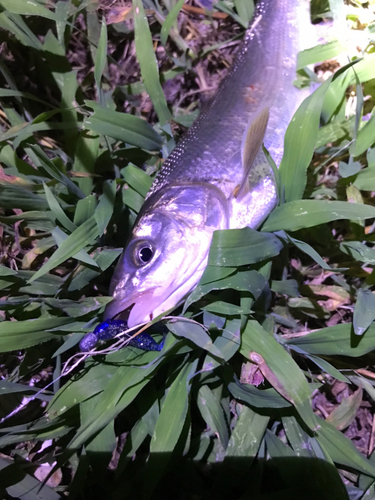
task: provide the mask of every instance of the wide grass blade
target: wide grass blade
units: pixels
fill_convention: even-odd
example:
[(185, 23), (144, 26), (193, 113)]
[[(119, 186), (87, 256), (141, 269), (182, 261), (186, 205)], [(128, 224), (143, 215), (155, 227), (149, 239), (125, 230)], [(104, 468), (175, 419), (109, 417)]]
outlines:
[(214, 290), (232, 289), (234, 290), (247, 291), (251, 293), (256, 300), (259, 297), (267, 283), (264, 277), (256, 271), (249, 271), (239, 271), (231, 276), (223, 279), (206, 284), (198, 285), (189, 296), (186, 301), (184, 307), (184, 312), (193, 303), (201, 299), (205, 295)]
[(209, 255), (208, 264), (212, 266), (220, 266), (231, 267), (256, 263), (278, 255), (283, 245), (277, 237), (271, 234), (264, 234), (247, 227), (243, 229), (214, 231)]
[(352, 395), (342, 400), (339, 406), (335, 407), (325, 420), (333, 425), (337, 429), (341, 431), (347, 428), (352, 422), (355, 418), (360, 406), (361, 406), (363, 393), (362, 387), (359, 387)]
[(57, 1), (55, 8), (56, 22), (56, 27), (58, 38), (59, 43), (63, 46), (65, 46), (65, 41), (64, 39), (66, 27), (68, 20), (71, 5), (70, 1), (63, 1), (59, 0), (61, 1)]
[(199, 391), (197, 403), (202, 416), (211, 430), (213, 432), (217, 434), (221, 445), (225, 450), (227, 447), (229, 438), (228, 425), (225, 419), (224, 412), (219, 400), (210, 388), (206, 384), (199, 389)]
[(160, 38), (161, 44), (165, 46), (169, 33), (177, 18), (180, 11), (184, 4), (185, 0), (178, 0), (176, 4), (173, 6), (165, 20), (162, 26), (162, 28), (160, 34)]
[(214, 356), (220, 359), (222, 358), (222, 354), (218, 348), (213, 344), (211, 339), (205, 330), (202, 325), (191, 321), (179, 321), (175, 323), (172, 322), (168, 323), (168, 329), (174, 334), (179, 337), (183, 337), (192, 342), (200, 348), (205, 350)]
[[(113, 450), (116, 445), (116, 437), (114, 427), (114, 423), (110, 422), (107, 426), (102, 429), (90, 442), (86, 444), (85, 448), (89, 458), (91, 465), (95, 471), (100, 471), (103, 467), (107, 467), (111, 459)], [(96, 397), (86, 400), (80, 404), (80, 410), (82, 421), (88, 420), (97, 403), (101, 395), (97, 395)]]
[(78, 227), (61, 245), (49, 259), (34, 275), (29, 281), (30, 283), (47, 273), (68, 259), (72, 257), (89, 244), (92, 244), (99, 235), (100, 231), (96, 222), (95, 217), (92, 217)]
[(375, 296), (370, 290), (366, 289), (360, 289), (358, 293), (357, 300), (354, 311), (353, 320), (354, 333), (357, 335), (363, 335), (374, 320), (375, 318)]
[(41, 104), (42, 104), (47, 107), (51, 107), (51, 104), (37, 97), (30, 93), (11, 89), (5, 89), (1, 88), (0, 91), (0, 97), (21, 97), (23, 98), (32, 100)]
[(152, 181), (149, 175), (147, 175), (142, 169), (138, 168), (131, 164), (130, 164), (124, 169), (122, 169), (121, 173), (126, 183), (130, 185), (134, 189), (143, 197), (145, 198), (152, 184)]
[[(110, 379), (116, 372), (116, 366), (108, 365), (94, 364), (91, 360), (86, 360), (86, 371), (80, 377), (71, 379), (58, 391), (50, 402), (47, 410), (48, 418), (52, 420), (63, 414), (82, 402), (104, 391), (108, 385)], [(126, 361), (127, 357), (125, 355), (122, 361)], [(129, 352), (128, 356), (132, 355)]]
[(86, 196), (84, 194), (78, 187), (54, 162), (50, 160), (46, 153), (38, 146), (31, 146), (29, 153), (36, 165), (38, 169), (42, 169), (52, 178), (60, 182), (67, 187), (68, 190), (72, 193), (78, 198), (83, 198)]
[(56, 17), (54, 13), (36, 1), (28, 0), (30, 1), (16, 0), (0, 0), (0, 4), (5, 10), (14, 14), (19, 14), (31, 16), (38, 16), (46, 18), (52, 20), (56, 20)]
[(306, 184), (306, 172), (313, 155), (319, 127), (320, 118), (325, 96), (331, 82), (330, 78), (316, 90), (313, 94), (303, 101), (293, 118), (285, 134), (284, 154), (279, 169), (281, 186), (284, 190), (285, 201), (288, 202), (302, 198)]
[(305, 356), (314, 363), (326, 373), (330, 375), (340, 381), (346, 383), (350, 383), (350, 380), (338, 370), (334, 366), (324, 359), (318, 356), (308, 355), (305, 351), (297, 349), (294, 345), (294, 350), (299, 352)]
[(0, 15), (0, 26), (7, 31), (9, 31), (26, 47), (34, 47), (38, 51), (43, 51), (43, 46), (39, 39), (27, 25), (21, 16), (19, 15), (6, 12), (2, 12)]
[(273, 388), (267, 389), (259, 389), (252, 385), (248, 384), (241, 384), (236, 381), (236, 383), (232, 382), (227, 386), (233, 396), (238, 400), (248, 404), (249, 405), (256, 408), (286, 408), (291, 407), (291, 403), (283, 397)]
[[(151, 375), (157, 368), (163, 358), (160, 353), (150, 352), (144, 353), (140, 360), (137, 352), (134, 354), (130, 351), (132, 355), (132, 364), (128, 365), (123, 363), (117, 369), (112, 378), (108, 381), (102, 396), (89, 417), (81, 426), (72, 440), (69, 447), (75, 449), (83, 444), (100, 430), (110, 423), (123, 409), (127, 407), (147, 384)], [(109, 361), (120, 363), (121, 359), (130, 355), (119, 352), (108, 357)]]
[(100, 197), (98, 205), (96, 208), (94, 216), (98, 227), (100, 236), (104, 233), (110, 220), (112, 216), (114, 207), (116, 192), (116, 181), (106, 181), (103, 185), (103, 192)]
[(246, 26), (248, 25), (252, 18), (254, 13), (254, 4), (253, 0), (235, 0), (235, 6), (238, 14), (243, 24)]
[(147, 122), (137, 117), (128, 114), (120, 113), (107, 109), (102, 108), (98, 104), (91, 101), (86, 101), (86, 105), (95, 111), (90, 117), (85, 119), (84, 124), (87, 129), (97, 132), (103, 135), (107, 135), (121, 141), (144, 149), (150, 151), (158, 151), (162, 145), (162, 139)]
[(33, 476), (25, 472), (26, 464), (20, 460), (17, 462), (7, 458), (3, 457), (0, 458), (0, 480), (3, 485), (8, 495), (12, 498), (22, 498), (26, 500), (61, 500), (61, 496), (50, 487), (42, 484)]
[(232, 432), (226, 451), (225, 459), (232, 457), (248, 457), (250, 466), (251, 458), (255, 457), (266, 429), (269, 421), (269, 417), (255, 412), (250, 408), (241, 405), (238, 420)]
[(194, 375), (197, 364), (197, 360), (192, 363), (187, 363), (180, 371), (170, 387), (166, 397), (162, 405), (159, 417), (157, 421), (151, 441), (150, 448), (150, 453), (161, 453), (172, 452), (175, 447), (183, 429), (188, 409), (190, 388), (189, 376)]
[(103, 16), (101, 25), (101, 29), (98, 46), (96, 53), (94, 71), (94, 76), (97, 88), (98, 95), (100, 93), (100, 89), (101, 79), (103, 75), (105, 68), (107, 60), (107, 46), (108, 42), (107, 29), (105, 19)]
[(32, 192), (21, 187), (8, 185), (0, 185), (0, 206), (7, 209), (11, 206), (14, 208), (18, 208), (27, 211), (32, 211), (36, 210), (43, 211), (49, 211), (49, 205), (46, 198)]
[(298, 71), (312, 64), (313, 64), (330, 59), (332, 59), (337, 56), (343, 51), (343, 47), (338, 40), (334, 40), (330, 42), (325, 44), (321, 44), (305, 50), (299, 52), (297, 58), (297, 71)]
[[(305, 242), (292, 237), (288, 234), (282, 232), (277, 235), (282, 238), (291, 243), (301, 251), (310, 257), (321, 267), (326, 270), (333, 270), (324, 260), (319, 254), (312, 246)], [(337, 269), (336, 267), (335, 272), (343, 270), (341, 269)]]
[(152, 101), (161, 124), (163, 125), (172, 118), (171, 114), (168, 108), (162, 88), (160, 83), (158, 69), (153, 46), (151, 34), (144, 8), (141, 0), (133, 0), (134, 17), (135, 27), (135, 43), (138, 61), (140, 65), (143, 82)]
[(358, 134), (353, 152), (353, 156), (355, 157), (359, 156), (365, 152), (368, 148), (374, 145), (375, 141), (375, 114), (373, 113), (370, 118), (358, 132)]
[(76, 181), (83, 193), (87, 196), (91, 194), (93, 186), (93, 179), (95, 172), (95, 164), (98, 157), (99, 151), (100, 138), (99, 134), (93, 133), (83, 129), (79, 136), (76, 143), (75, 158), (72, 171), (79, 174), (82, 173), (83, 177), (78, 177)]
[(375, 218), (375, 207), (369, 205), (359, 204), (355, 204), (339, 201), (311, 200), (300, 200), (287, 203), (275, 209), (271, 214), (262, 227), (262, 231), (271, 231), (286, 230), (295, 231), (304, 228), (311, 227), (337, 220), (344, 219), (355, 221), (360, 221), (368, 219)]
[(351, 441), (347, 438), (332, 425), (326, 421), (318, 419), (319, 425), (316, 431), (317, 433), (317, 440), (324, 450), (336, 464), (345, 466), (363, 473), (374, 478), (375, 476), (375, 466), (370, 463), (357, 449)]
[(296, 363), (275, 339), (255, 321), (249, 321), (242, 335), (242, 343), (240, 352), (244, 357), (257, 365), (264, 376), (277, 391), (286, 399), (294, 405), (306, 424), (310, 429), (314, 429), (316, 425), (316, 418), (312, 410), (310, 402), (311, 391), (303, 374)]
[(0, 323), (0, 352), (7, 352), (26, 348), (56, 338), (56, 333), (52, 333), (50, 330), (66, 325), (72, 322), (72, 318), (66, 317), (57, 318), (51, 317), (20, 321), (4, 321)]
[[(353, 71), (348, 70), (343, 73), (338, 75), (330, 85), (325, 97), (325, 101), (323, 106), (322, 113), (323, 117), (326, 123), (337, 110), (344, 97), (346, 91), (349, 86), (357, 84), (355, 75)], [(363, 59), (355, 61), (355, 72), (360, 83), (363, 83), (374, 78), (375, 78), (375, 54), (367, 54)]]
[(375, 324), (371, 325), (363, 336), (354, 337), (353, 326), (349, 323), (324, 328), (300, 337), (287, 340), (284, 343), (292, 348), (294, 344), (310, 354), (319, 355), (340, 355), (354, 357), (358, 357), (375, 350)]
[[(73, 258), (79, 260), (83, 263), (97, 267), (96, 263), (95, 262), (89, 255), (85, 250), (81, 249), (80, 251), (73, 255)], [(58, 246), (59, 248), (68, 238), (68, 237), (59, 227), (55, 227), (51, 233), (55, 242)]]
[(77, 227), (67, 216), (61, 207), (58, 201), (53, 194), (49, 187), (44, 183), (43, 184), (45, 193), (47, 201), (51, 210), (55, 217), (67, 230), (71, 232), (76, 231)]

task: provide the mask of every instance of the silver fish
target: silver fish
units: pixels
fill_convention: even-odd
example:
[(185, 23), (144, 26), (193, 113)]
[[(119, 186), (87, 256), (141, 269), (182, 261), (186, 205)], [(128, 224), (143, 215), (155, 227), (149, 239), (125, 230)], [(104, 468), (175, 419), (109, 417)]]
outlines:
[(257, 3), (253, 21), (246, 33), (244, 41), (230, 73), (222, 83), (213, 99), (164, 163), (151, 188), (135, 223), (131, 236), (117, 265), (111, 283), (110, 292), (114, 298), (105, 311), (105, 319), (127, 319), (129, 328), (146, 322), (177, 305), (198, 282), (206, 266), (213, 232), (218, 229), (258, 227), (278, 202), (274, 176), (261, 147), (263, 143), (278, 166), (282, 157), (284, 134), (294, 113), (306, 94), (293, 86), (297, 53), (306, 45), (305, 38), (310, 25), (308, 0), (264, 0)]

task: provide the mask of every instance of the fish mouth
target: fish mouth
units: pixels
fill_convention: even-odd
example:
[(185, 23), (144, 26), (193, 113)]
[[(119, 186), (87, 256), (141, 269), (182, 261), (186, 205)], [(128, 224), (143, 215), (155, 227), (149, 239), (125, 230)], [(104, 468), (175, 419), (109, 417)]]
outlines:
[(154, 289), (145, 292), (141, 292), (126, 299), (116, 299), (116, 297), (107, 305), (104, 315), (104, 319), (107, 320), (118, 319), (127, 321), (129, 329), (140, 324), (150, 322), (153, 318), (153, 311), (157, 306), (155, 303)]
[(126, 299), (114, 299), (106, 308), (104, 316), (104, 320), (119, 319), (127, 321), (128, 328), (132, 328), (142, 324), (148, 323), (158, 316), (172, 309), (177, 306), (186, 294), (184, 287), (178, 290), (173, 293), (160, 295), (158, 293), (158, 287), (146, 292), (141, 292)]
[(125, 309), (115, 314), (114, 316), (110, 315), (110, 317), (106, 319), (117, 320), (122, 320), (128, 322), (128, 320), (132, 307), (133, 309), (134, 304), (135, 303), (133, 303)]
[(129, 329), (142, 324), (146, 324), (162, 314), (170, 311), (177, 307), (198, 282), (206, 266), (206, 260), (203, 260), (192, 275), (178, 285), (171, 283), (167, 286), (158, 286), (134, 293), (129, 292), (125, 298), (122, 290), (114, 291), (114, 298), (105, 309), (104, 320), (119, 319), (127, 321)]

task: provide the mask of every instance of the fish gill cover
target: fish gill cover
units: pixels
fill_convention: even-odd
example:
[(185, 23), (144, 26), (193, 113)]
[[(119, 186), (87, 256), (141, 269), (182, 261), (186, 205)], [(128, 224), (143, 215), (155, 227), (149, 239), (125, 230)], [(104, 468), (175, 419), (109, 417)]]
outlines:
[[(0, 0), (1, 72), (0, 204), (1, 238), (1, 381), (0, 488), (3, 498), (43, 499), (74, 498), (185, 498), (302, 498), (321, 499), (374, 498), (374, 355), (375, 341), (374, 258), (375, 126), (374, 2), (312, 1), (312, 21), (319, 24), (318, 45), (299, 53), (297, 87), (315, 86), (317, 90), (302, 104), (286, 132), (284, 156), (279, 170), (274, 168), (279, 204), (258, 229), (228, 229), (214, 232), (207, 266), (199, 282), (181, 306), (146, 332), (137, 328), (109, 342), (98, 344), (92, 352), (79, 353), (78, 345), (86, 333), (100, 332), (104, 311), (113, 298), (108, 293), (113, 268), (162, 162), (197, 116), (201, 99), (203, 113), (211, 96), (233, 60), (234, 53), (255, 9), (252, 1), (186, 2), (120, 2)], [(144, 352), (128, 342), (134, 334), (149, 335), (162, 350)], [(278, 92), (277, 102), (287, 101), (289, 93)], [(263, 150), (271, 165), (273, 157)]]

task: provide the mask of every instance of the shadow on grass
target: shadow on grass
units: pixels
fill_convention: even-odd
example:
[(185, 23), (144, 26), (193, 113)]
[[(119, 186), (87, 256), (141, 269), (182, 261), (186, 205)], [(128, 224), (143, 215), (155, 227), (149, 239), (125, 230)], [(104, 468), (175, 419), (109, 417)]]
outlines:
[(218, 463), (210, 463), (205, 460), (196, 461), (166, 453), (133, 458), (121, 474), (113, 476), (110, 471), (96, 472), (87, 470), (88, 474), (80, 492), (75, 488), (74, 498), (121, 500), (133, 499), (168, 500), (246, 500), (346, 500), (350, 498), (335, 466), (324, 459), (300, 457), (285, 457), (255, 460), (251, 457), (233, 457)]

